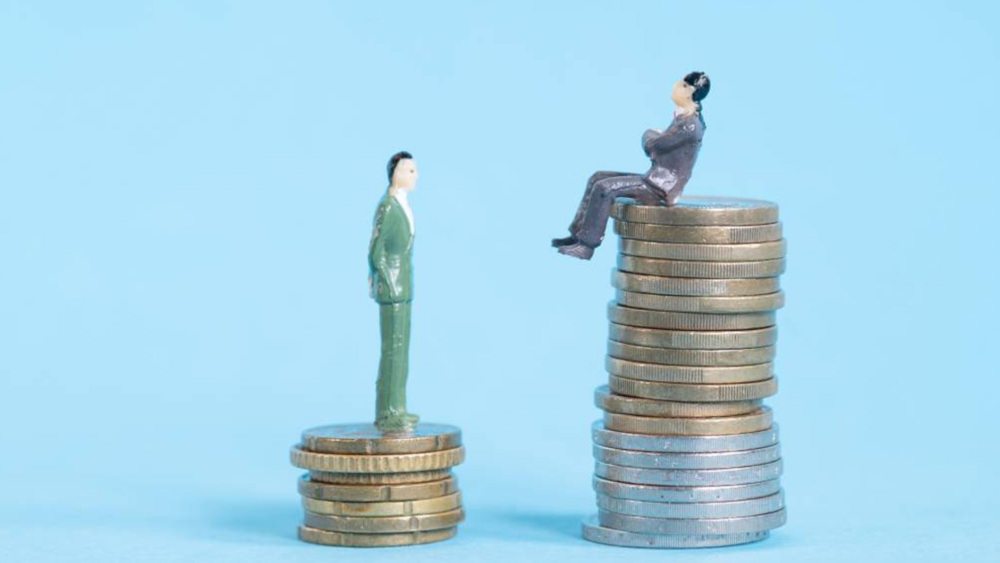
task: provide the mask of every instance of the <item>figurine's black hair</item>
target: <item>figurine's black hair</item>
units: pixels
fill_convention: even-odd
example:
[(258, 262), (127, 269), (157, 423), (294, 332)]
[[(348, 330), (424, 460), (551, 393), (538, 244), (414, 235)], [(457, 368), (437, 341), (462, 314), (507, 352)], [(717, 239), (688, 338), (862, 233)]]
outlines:
[(695, 88), (695, 90), (692, 95), (693, 101), (698, 102), (702, 100), (708, 95), (710, 88), (710, 83), (709, 78), (704, 72), (694, 71), (684, 77), (684, 81)]
[(388, 177), (390, 184), (392, 181), (392, 177), (395, 169), (400, 161), (404, 159), (411, 159), (413, 158), (412, 154), (406, 151), (400, 151), (392, 156), (389, 161), (387, 165), (387, 169)]

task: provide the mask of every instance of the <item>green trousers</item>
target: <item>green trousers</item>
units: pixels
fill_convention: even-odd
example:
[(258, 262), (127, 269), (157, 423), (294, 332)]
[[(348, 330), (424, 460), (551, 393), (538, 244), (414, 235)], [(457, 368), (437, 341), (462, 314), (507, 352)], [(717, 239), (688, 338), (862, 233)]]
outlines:
[(408, 355), (411, 321), (411, 302), (383, 303), (379, 305), (380, 313), (381, 351), (377, 383), (376, 421), (392, 426), (397, 426), (403, 423), (403, 419), (406, 415), (406, 384), (408, 372)]

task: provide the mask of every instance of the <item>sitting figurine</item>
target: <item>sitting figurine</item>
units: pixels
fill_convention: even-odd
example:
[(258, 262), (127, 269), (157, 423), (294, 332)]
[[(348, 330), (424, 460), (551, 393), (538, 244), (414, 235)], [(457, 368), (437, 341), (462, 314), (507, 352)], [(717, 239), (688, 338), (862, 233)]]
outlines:
[(701, 112), (701, 102), (708, 94), (710, 87), (709, 77), (701, 72), (691, 72), (674, 86), (672, 98), (676, 105), (673, 121), (667, 130), (649, 129), (643, 134), (643, 150), (651, 160), (652, 166), (644, 175), (616, 172), (596, 172), (590, 178), (576, 215), (569, 228), (571, 236), (553, 240), (552, 244), (563, 254), (589, 260), (603, 239), (612, 204), (619, 197), (633, 198), (645, 205), (675, 205), (691, 175), (700, 148), (705, 127)]

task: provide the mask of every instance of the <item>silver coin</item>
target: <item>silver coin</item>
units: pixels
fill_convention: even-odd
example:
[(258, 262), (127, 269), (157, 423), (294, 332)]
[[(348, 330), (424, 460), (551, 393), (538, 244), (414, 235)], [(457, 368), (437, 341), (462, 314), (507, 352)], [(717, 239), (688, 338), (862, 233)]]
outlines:
[(755, 382), (727, 384), (691, 384), (654, 382), (628, 379), (616, 376), (609, 376), (609, 387), (612, 392), (623, 395), (659, 400), (685, 402), (723, 402), (762, 399), (774, 395), (778, 388), (777, 377)]
[(762, 400), (743, 401), (716, 403), (692, 403), (665, 401), (639, 398), (612, 394), (607, 384), (595, 388), (595, 406), (607, 412), (648, 417), (688, 418), (723, 417), (752, 413), (760, 410), (762, 406)]
[(732, 279), (707, 279), (680, 277), (668, 277), (633, 273), (612, 269), (611, 283), (613, 287), (624, 290), (663, 295), (694, 296), (729, 296), (772, 294), (780, 289), (780, 281), (779, 277)]
[(636, 223), (616, 220), (614, 226), (615, 233), (625, 238), (659, 242), (708, 244), (738, 244), (776, 241), (782, 238), (782, 223), (744, 226), (680, 226), (645, 223)]
[(675, 519), (651, 518), (625, 515), (603, 510), (598, 510), (598, 519), (601, 525), (606, 527), (639, 533), (656, 534), (724, 534), (761, 532), (775, 529), (785, 524), (787, 518), (785, 508), (774, 512), (759, 515), (737, 518), (687, 519)]
[(609, 339), (628, 344), (658, 348), (664, 348), (694, 350), (728, 350), (754, 348), (773, 346), (777, 340), (778, 330), (774, 326), (765, 328), (739, 331), (685, 331), (641, 328), (609, 323)]
[(706, 261), (717, 262), (770, 260), (784, 258), (787, 247), (785, 239), (769, 242), (742, 244), (699, 244), (654, 242), (623, 238), (619, 238), (619, 251), (624, 254), (643, 257), (673, 260)]
[(668, 277), (720, 279), (740, 279), (769, 278), (776, 277), (784, 273), (786, 264), (784, 259), (741, 262), (706, 262), (652, 259), (619, 254), (617, 258), (617, 266), (619, 270), (632, 273)]
[(595, 474), (605, 479), (627, 483), (672, 486), (710, 486), (746, 484), (777, 479), (782, 474), (782, 461), (779, 460), (766, 464), (737, 468), (705, 470), (666, 470), (625, 467), (595, 462)]
[(781, 489), (780, 480), (776, 479), (741, 485), (711, 486), (660, 486), (623, 483), (594, 476), (593, 481), (593, 489), (599, 494), (611, 497), (648, 502), (675, 503), (697, 503), (738, 501), (763, 497), (774, 494)]
[(713, 384), (742, 383), (765, 380), (773, 377), (773, 364), (769, 362), (763, 364), (743, 366), (718, 367), (678, 366), (627, 361), (616, 358), (606, 357), (606, 368), (610, 375), (631, 379), (655, 382), (699, 384)]
[(696, 330), (715, 331), (755, 329), (773, 326), (775, 322), (775, 312), (724, 314), (670, 312), (639, 309), (622, 306), (613, 301), (608, 304), (608, 319), (614, 323), (637, 327), (676, 330)]
[(694, 453), (673, 453), (633, 451), (606, 447), (594, 444), (593, 449), (594, 459), (603, 463), (620, 466), (656, 469), (724, 469), (758, 465), (775, 461), (780, 458), (780, 445), (774, 445), (756, 449), (732, 452)]
[(616, 290), (616, 301), (625, 306), (644, 309), (660, 310), (664, 311), (714, 313), (742, 313), (774, 311), (783, 307), (785, 297), (782, 291), (769, 294), (749, 296), (716, 296), (704, 297), (659, 295), (621, 290)]
[(644, 363), (651, 363), (671, 365), (684, 365), (709, 367), (755, 365), (770, 362), (775, 358), (776, 350), (774, 346), (725, 350), (699, 350), (651, 347), (624, 343), (609, 339), (607, 349), (609, 357)]
[(764, 448), (777, 444), (779, 440), (778, 425), (774, 424), (767, 430), (743, 434), (704, 436), (663, 436), (615, 431), (605, 427), (602, 420), (597, 420), (592, 425), (592, 437), (595, 444), (612, 448), (637, 451), (687, 453), (712, 452), (728, 452)]
[(708, 196), (684, 196), (673, 206), (648, 206), (626, 201), (615, 202), (610, 213), (615, 219), (640, 223), (649, 223), (671, 225), (760, 225), (778, 222), (778, 204), (769, 201), (739, 198)]
[(694, 519), (739, 518), (770, 513), (784, 508), (784, 497), (781, 491), (766, 497), (737, 501), (701, 503), (670, 503), (635, 501), (597, 495), (597, 505), (599, 509), (621, 514), (651, 518), (682, 519)]
[(752, 543), (766, 539), (769, 535), (769, 531), (738, 534), (706, 534), (684, 535), (671, 534), (667, 535), (641, 534), (608, 528), (601, 526), (596, 516), (592, 516), (584, 521), (582, 525), (582, 535), (584, 539), (597, 543), (622, 547), (679, 549), (721, 547)]

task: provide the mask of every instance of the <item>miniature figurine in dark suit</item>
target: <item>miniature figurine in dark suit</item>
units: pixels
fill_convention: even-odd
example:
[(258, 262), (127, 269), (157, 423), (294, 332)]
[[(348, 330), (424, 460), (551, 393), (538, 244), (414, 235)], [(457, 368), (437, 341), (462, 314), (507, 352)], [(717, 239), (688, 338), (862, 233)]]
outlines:
[(420, 418), (406, 411), (406, 384), (408, 373), (408, 355), (410, 336), (410, 318), (412, 295), (412, 252), (414, 236), (414, 220), (406, 195), (415, 188), (418, 177), (416, 165), (411, 154), (404, 151), (396, 154), (390, 159), (387, 169), (390, 184), (376, 211), (369, 253), (370, 283), (372, 296), (379, 305), (380, 315), (381, 350), (377, 383), (376, 426), (382, 431), (400, 431), (414, 427)]
[(590, 178), (576, 215), (569, 228), (571, 236), (553, 240), (552, 244), (561, 253), (583, 259), (589, 260), (603, 239), (612, 205), (617, 198), (624, 197), (633, 198), (645, 205), (665, 204), (672, 207), (679, 198), (691, 175), (701, 145), (705, 127), (701, 111), (701, 102), (708, 94), (710, 87), (709, 77), (701, 72), (692, 72), (676, 83), (671, 96), (676, 106), (673, 121), (667, 130), (649, 129), (643, 134), (643, 150), (651, 160), (651, 168), (644, 174), (613, 172), (596, 172)]

